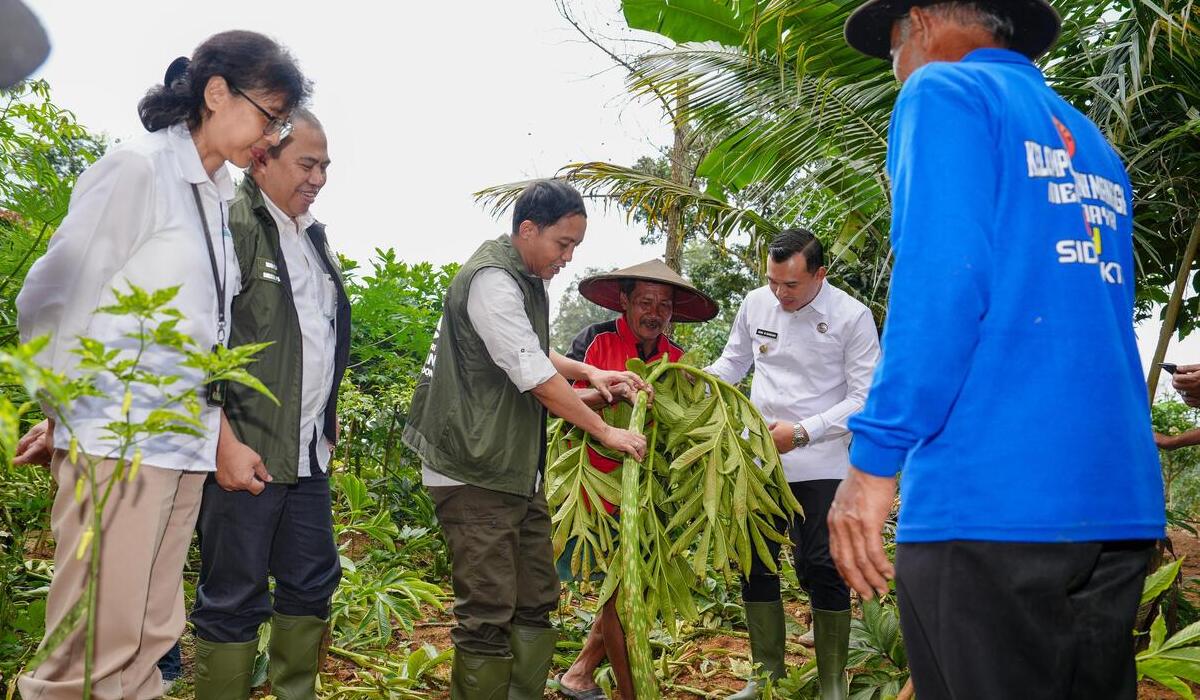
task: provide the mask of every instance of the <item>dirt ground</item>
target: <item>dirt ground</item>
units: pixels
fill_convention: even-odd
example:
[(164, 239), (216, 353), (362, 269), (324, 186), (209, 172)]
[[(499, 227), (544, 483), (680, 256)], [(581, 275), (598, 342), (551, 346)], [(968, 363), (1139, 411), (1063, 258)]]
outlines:
[[(742, 680), (732, 672), (731, 665), (748, 660), (748, 640), (736, 633), (732, 634), (699, 635), (687, 642), (688, 648), (680, 654), (678, 660), (685, 664), (672, 686), (664, 689), (663, 697), (675, 700), (690, 700), (702, 698), (722, 698), (726, 693), (741, 688)], [(411, 636), (397, 642), (397, 646), (404, 645), (414, 649), (427, 642), (440, 650), (450, 647), (451, 614), (430, 610), (425, 622), (417, 626)], [(1184, 531), (1174, 530), (1170, 533), (1176, 557), (1185, 557), (1183, 572), (1185, 580), (1200, 579), (1200, 539)], [(325, 669), (341, 682), (351, 681), (359, 670), (350, 662), (330, 656)], [(1151, 681), (1143, 681), (1139, 687), (1138, 700), (1171, 700), (1179, 696)], [(787, 611), (796, 623), (796, 628), (805, 629), (808, 623), (807, 606), (790, 604)], [(810, 651), (797, 645), (789, 645), (789, 664), (802, 664), (809, 660)], [(449, 693), (434, 691), (431, 698), (447, 698)], [(565, 697), (548, 689), (546, 697)], [(448, 668), (442, 668), (438, 674), (444, 679), (448, 673)], [(552, 677), (563, 669), (555, 668)], [(1200, 605), (1200, 599), (1192, 601)]]

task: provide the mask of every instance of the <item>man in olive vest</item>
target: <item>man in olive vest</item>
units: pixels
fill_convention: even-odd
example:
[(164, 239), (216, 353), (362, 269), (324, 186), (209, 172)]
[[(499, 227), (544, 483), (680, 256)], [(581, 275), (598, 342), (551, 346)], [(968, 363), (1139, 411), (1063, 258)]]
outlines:
[(319, 121), (304, 109), (292, 113), (295, 129), (276, 148), (254, 154), (254, 162), (231, 206), (229, 226), (241, 271), (241, 284), (231, 306), (231, 345), (270, 342), (249, 370), (279, 399), (278, 403), (246, 387), (229, 385), (215, 473), (206, 481), (199, 519), (201, 569), (192, 619), (196, 645), (195, 682), (196, 700), (243, 700), (248, 697), (261, 623), (271, 620), (269, 676), (273, 695), (283, 700), (314, 700), (320, 645), (326, 629), (331, 597), (342, 574), (333, 532), (329, 471), (330, 453), (336, 437), (337, 392), (349, 355), (350, 307), (335, 258), (328, 249), (324, 227), (308, 211), (325, 182), (329, 159), (327, 141)]
[(647, 446), (643, 437), (609, 426), (576, 395), (568, 381), (587, 380), (607, 401), (650, 388), (631, 372), (603, 371), (549, 351), (548, 281), (570, 261), (586, 230), (586, 213), (581, 195), (562, 180), (538, 180), (528, 185), (515, 202), (511, 234), (484, 242), (460, 269), (447, 292), (442, 319), (413, 399), (403, 440), (419, 454), (424, 466), (423, 480), (435, 502), (437, 515), (450, 549), (457, 625), (451, 634), (455, 649), (450, 696), (455, 700), (523, 700), (543, 697), (556, 637), (548, 613), (558, 605), (559, 587), (551, 545), (551, 524), (541, 477), (545, 460), (547, 410), (575, 424), (610, 448), (641, 459)]

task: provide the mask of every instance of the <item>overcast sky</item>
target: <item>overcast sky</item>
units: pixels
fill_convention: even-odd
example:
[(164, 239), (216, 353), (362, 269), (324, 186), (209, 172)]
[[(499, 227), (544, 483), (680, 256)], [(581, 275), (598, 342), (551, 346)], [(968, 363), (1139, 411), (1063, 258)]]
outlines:
[[(142, 133), (135, 104), (150, 86), (160, 82), (167, 65), (213, 33), (232, 28), (259, 30), (288, 45), (315, 86), (312, 108), (326, 125), (333, 162), (329, 181), (312, 210), (328, 227), (333, 247), (364, 264), (376, 247), (394, 247), (403, 260), (442, 263), (464, 260), (482, 240), (508, 228), (508, 218), (493, 219), (471, 198), (471, 193), (493, 184), (551, 175), (564, 164), (595, 159), (628, 165), (670, 143), (670, 134), (656, 105), (631, 101), (624, 88), (623, 75), (601, 51), (586, 43), (559, 15), (553, 0), (469, 0), (465, 2), (288, 2), (125, 0), (116, 3), (27, 0), (46, 26), (54, 48), (48, 61), (34, 76), (48, 79), (56, 103), (72, 110), (86, 127), (120, 140)], [(616, 212), (606, 213), (593, 204), (586, 239), (572, 263), (551, 285), (555, 303), (571, 278), (588, 266), (612, 269), (662, 255), (661, 248), (640, 246), (641, 231)], [(572, 4), (597, 31), (620, 25), (619, 0), (575, 0)], [(1181, 363), (1200, 362), (1200, 333), (1170, 349), (1167, 358)], [(1159, 324), (1145, 324), (1138, 332), (1144, 365), (1152, 352)]]
[[(312, 210), (327, 225), (333, 247), (364, 264), (376, 247), (394, 247), (404, 260), (443, 263), (464, 260), (481, 241), (508, 229), (509, 219), (492, 219), (470, 195), (489, 185), (554, 174), (563, 164), (590, 159), (629, 164), (671, 138), (656, 106), (629, 100), (622, 75), (605, 55), (584, 41), (559, 15), (552, 0), (473, 1), (456, 3), (328, 2), (267, 3), (223, 0), (184, 3), (168, 0), (103, 3), (30, 0), (46, 27), (54, 48), (48, 61), (34, 76), (48, 79), (56, 103), (72, 110), (86, 127), (121, 140), (144, 132), (136, 114), (136, 103), (149, 87), (161, 81), (167, 65), (215, 32), (235, 28), (262, 31), (289, 47), (314, 85), (312, 108), (327, 128), (333, 162), (329, 180)], [(654, 258), (661, 250), (639, 246), (640, 231), (616, 212), (606, 214), (593, 204), (586, 241), (551, 290), (555, 299), (573, 275), (588, 266), (611, 268)], [(592, 21), (620, 20), (618, 1), (598, 0), (586, 13)]]

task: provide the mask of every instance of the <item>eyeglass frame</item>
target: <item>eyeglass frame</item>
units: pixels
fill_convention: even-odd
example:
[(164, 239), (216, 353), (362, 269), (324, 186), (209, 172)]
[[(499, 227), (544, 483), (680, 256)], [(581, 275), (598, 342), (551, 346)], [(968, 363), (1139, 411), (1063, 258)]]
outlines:
[(263, 136), (269, 136), (277, 132), (281, 140), (285, 139), (292, 133), (293, 125), (289, 117), (285, 118), (274, 115), (251, 98), (246, 93), (234, 86), (230, 85), (230, 90), (245, 99), (261, 113), (268, 120), (266, 125), (263, 130)]

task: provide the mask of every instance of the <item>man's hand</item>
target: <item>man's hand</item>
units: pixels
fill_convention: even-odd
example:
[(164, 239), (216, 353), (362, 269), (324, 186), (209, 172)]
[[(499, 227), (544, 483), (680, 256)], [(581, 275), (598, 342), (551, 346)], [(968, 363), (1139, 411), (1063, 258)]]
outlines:
[(258, 495), (264, 490), (266, 483), (272, 480), (259, 454), (237, 439), (231, 432), (227, 433), (223, 431), (218, 444), (216, 482), (226, 491), (247, 491), (253, 495)]
[(794, 424), (786, 421), (774, 421), (768, 425), (773, 441), (779, 453), (784, 454), (794, 449)]
[(48, 466), (53, 454), (53, 427), (48, 420), (44, 420), (35, 425), (18, 441), (13, 461), (13, 465), (35, 465)]
[(612, 371), (590, 368), (586, 376), (587, 381), (595, 388), (606, 402), (611, 404), (616, 399), (625, 399), (631, 402), (635, 400), (638, 391), (645, 391), (648, 395), (648, 404), (653, 401), (653, 388), (634, 372), (626, 371)]
[(1187, 405), (1193, 407), (1200, 407), (1200, 364), (1178, 366), (1172, 378), (1172, 384)]
[(1173, 437), (1174, 436), (1168, 436), (1158, 432), (1154, 432), (1154, 440), (1156, 445), (1159, 449), (1169, 451), (1175, 449), (1177, 446)]
[(830, 548), (837, 567), (845, 581), (867, 601), (877, 593), (882, 596), (888, 592), (888, 579), (894, 578), (894, 569), (883, 548), (882, 530), (895, 498), (896, 482), (894, 478), (873, 476), (851, 466), (847, 477), (839, 486), (829, 512)]
[(626, 430), (605, 425), (607, 429), (600, 433), (599, 438), (602, 444), (610, 449), (622, 452), (635, 458), (640, 462), (644, 459), (647, 445), (645, 437)]

